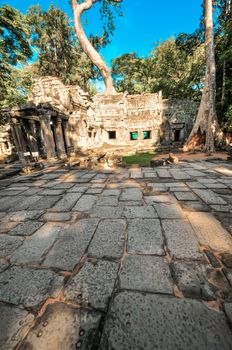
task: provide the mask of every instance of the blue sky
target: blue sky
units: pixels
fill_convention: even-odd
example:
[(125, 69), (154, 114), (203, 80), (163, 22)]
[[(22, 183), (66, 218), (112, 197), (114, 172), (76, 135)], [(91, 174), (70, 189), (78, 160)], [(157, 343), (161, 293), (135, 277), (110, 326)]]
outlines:
[[(200, 17), (202, 10), (201, 6), (202, 0), (123, 0), (122, 7), (124, 16), (116, 18), (116, 30), (112, 38), (112, 42), (101, 52), (104, 57), (109, 64), (112, 59), (124, 53), (132, 52), (136, 52), (141, 56), (147, 55), (151, 50), (155, 42), (169, 38), (172, 35), (176, 35), (181, 32), (193, 32), (198, 26)], [(71, 19), (72, 13), (68, 0), (0, 0), (0, 5), (7, 4), (17, 8), (24, 14), (29, 6), (39, 4), (45, 11), (49, 6), (52, 3), (66, 12)], [(88, 33), (101, 34), (101, 23), (99, 18), (96, 4), (87, 14), (88, 23), (87, 30)]]

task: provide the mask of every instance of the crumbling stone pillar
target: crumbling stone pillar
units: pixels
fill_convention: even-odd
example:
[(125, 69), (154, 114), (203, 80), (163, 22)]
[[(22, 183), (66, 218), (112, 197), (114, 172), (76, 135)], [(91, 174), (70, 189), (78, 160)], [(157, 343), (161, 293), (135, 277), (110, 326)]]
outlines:
[(66, 156), (66, 154), (64, 140), (62, 129), (62, 119), (59, 117), (57, 117), (56, 122), (56, 132), (57, 154), (58, 158), (62, 158)]
[(24, 161), (25, 160), (24, 153), (24, 149), (22, 140), (22, 136), (21, 127), (16, 118), (11, 118), (10, 124), (11, 126), (12, 133), (16, 148), (19, 158), (20, 161)]
[(43, 138), (44, 146), (44, 150), (48, 159), (50, 158), (54, 158), (56, 157), (54, 140), (53, 137), (50, 125), (50, 116), (48, 115), (44, 116), (42, 116), (40, 122)]

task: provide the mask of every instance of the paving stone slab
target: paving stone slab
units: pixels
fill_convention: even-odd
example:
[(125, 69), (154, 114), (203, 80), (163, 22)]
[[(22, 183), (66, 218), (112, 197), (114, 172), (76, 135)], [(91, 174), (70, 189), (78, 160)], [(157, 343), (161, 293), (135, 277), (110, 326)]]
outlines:
[(10, 306), (0, 303), (0, 312), (1, 316), (0, 321), (0, 349), (5, 350), (10, 350), (14, 349), (17, 345), (26, 335), (33, 323), (34, 319), (34, 315), (27, 311), (19, 308)]
[(112, 220), (104, 220), (99, 223), (96, 233), (95, 233), (87, 253), (91, 256), (99, 258), (105, 257), (114, 258), (119, 258), (122, 256), (124, 248), (125, 239), (126, 221), (120, 219)]
[(198, 181), (193, 182), (195, 181), (191, 182), (187, 182), (187, 186), (188, 186), (192, 189), (199, 188), (197, 189), (202, 189), (206, 188), (203, 184), (198, 182)]
[(136, 188), (124, 188), (122, 192), (120, 198), (121, 201), (140, 200), (142, 199), (142, 191), (140, 189)]
[(82, 195), (82, 193), (68, 193), (61, 198), (51, 209), (50, 207), (50, 211), (68, 211), (72, 209), (72, 208), (76, 203)]
[(166, 192), (168, 190), (168, 186), (165, 185), (167, 184), (153, 183), (149, 183), (148, 182), (147, 187), (152, 189), (153, 191), (158, 192)]
[(229, 188), (225, 185), (221, 183), (217, 182), (218, 183), (204, 183), (205, 186), (210, 189), (225, 189)]
[(84, 254), (95, 231), (99, 220), (93, 219), (82, 219), (77, 222), (71, 225), (65, 230), (61, 237), (54, 245), (43, 263), (44, 266), (48, 266), (57, 268), (61, 270), (72, 271), (74, 267), (78, 264), (81, 258)]
[(162, 220), (162, 224), (164, 231), (165, 237), (166, 235), (168, 249), (172, 257), (180, 259), (184, 259), (187, 258), (191, 259), (202, 260), (203, 258), (202, 253), (201, 255), (199, 244), (197, 239), (195, 233), (187, 220), (178, 220)]
[(169, 267), (167, 262), (164, 258), (160, 257), (153, 256), (135, 255), (127, 255), (123, 261), (119, 276), (120, 286), (121, 289), (136, 290), (140, 291), (157, 293), (172, 294), (172, 281), (170, 272)]
[(183, 192), (179, 191), (181, 192), (177, 191), (179, 192), (174, 192), (175, 196), (176, 196), (177, 200), (182, 201), (196, 201), (198, 199), (193, 193), (189, 192)]
[(38, 221), (25, 221), (19, 224), (9, 232), (10, 235), (21, 236), (27, 236), (31, 235), (40, 228), (43, 224), (42, 222)]
[(192, 212), (187, 215), (191, 224), (199, 240), (200, 244), (211, 247), (211, 249), (221, 253), (230, 253), (231, 255), (232, 249), (232, 238), (230, 234), (222, 227), (220, 222), (216, 219), (210, 213), (198, 212)]
[(41, 196), (37, 195), (35, 195), (28, 197), (29, 196), (20, 197), (22, 198), (18, 197), (19, 199), (20, 200), (13, 204), (9, 209), (9, 211), (17, 211), (26, 210), (30, 208), (31, 210), (36, 209), (34, 210), (43, 209), (36, 206), (32, 208), (32, 206), (36, 203), (41, 199)]
[(100, 313), (77, 309), (63, 303), (55, 303), (48, 306), (43, 316), (39, 318), (34, 328), (30, 332), (20, 349), (25, 350), (33, 349), (34, 350), (40, 350), (44, 349), (55, 350), (61, 349), (64, 350), (68, 350), (82, 348), (87, 350), (91, 350), (96, 343), (101, 315)]
[(115, 219), (120, 218), (122, 217), (123, 209), (122, 207), (104, 206), (97, 206), (92, 210), (91, 215), (91, 217), (95, 217), (104, 219), (110, 218)]
[(114, 299), (107, 317), (100, 346), (101, 350), (109, 349), (126, 350), (152, 350), (156, 349), (163, 350), (170, 350), (174, 349), (183, 350), (189, 349), (220, 350), (229, 350), (232, 346), (232, 342), (231, 333), (223, 313), (210, 309), (203, 304), (195, 300), (178, 299), (166, 296), (128, 292), (121, 292)]
[(61, 197), (59, 196), (41, 196), (39, 200), (35, 203), (34, 203), (29, 207), (32, 209), (48, 209), (52, 207)]
[(186, 171), (181, 170), (171, 169), (170, 172), (173, 178), (177, 180), (190, 180), (191, 178), (192, 177), (185, 172)]
[(145, 206), (147, 207), (141, 206), (128, 206), (124, 208), (124, 215), (125, 217), (130, 219), (133, 218), (157, 218), (157, 214), (153, 207), (151, 206)]
[(8, 268), (9, 264), (9, 263), (6, 259), (0, 258), (0, 272), (2, 272)]
[(64, 294), (65, 300), (75, 302), (86, 306), (89, 305), (97, 309), (105, 309), (114, 287), (115, 281), (117, 276), (118, 268), (118, 264), (115, 262), (101, 260), (94, 262), (87, 261), (82, 268), (78, 274), (74, 276), (65, 289)]
[(26, 220), (31, 220), (35, 219), (35, 220), (39, 219), (44, 212), (44, 210), (19, 210), (21, 211), (17, 211), (9, 213), (8, 213), (4, 219), (4, 220), (9, 221), (20, 222)]
[(205, 174), (202, 172), (198, 170), (186, 170), (186, 173), (192, 177), (203, 177)]
[(227, 204), (228, 205), (210, 205), (210, 207), (213, 211), (222, 212), (228, 212), (228, 213), (232, 211), (232, 206)]
[(81, 184), (76, 184), (76, 185), (72, 187), (73, 188), (67, 190), (67, 194), (68, 193), (72, 192), (71, 193), (77, 192), (82, 193), (86, 192), (86, 190), (90, 187), (86, 185), (87, 186), (79, 185)]
[(180, 204), (182, 208), (183, 209), (187, 211), (195, 211), (193, 212), (199, 211), (197, 212), (201, 211), (205, 212), (210, 211), (209, 207), (207, 205), (200, 201), (184, 201), (180, 203)]
[(18, 205), (16, 204), (19, 203), (24, 199), (27, 197), (19, 196), (15, 197), (9, 196), (4, 197), (0, 198), (0, 211), (4, 212), (12, 208), (14, 208)]
[[(25, 240), (23, 245), (19, 248), (17, 250), (11, 257), (11, 261), (15, 263), (40, 263), (41, 261), (55, 241), (66, 229), (67, 225), (60, 223), (46, 223), (29, 238)], [(17, 238), (12, 236), (13, 239)]]
[(23, 305), (26, 307), (39, 307), (41, 303), (45, 301), (48, 297), (56, 297), (60, 291), (63, 283), (63, 277), (62, 277), (51, 271), (43, 269), (36, 269), (24, 267), (14, 266), (7, 269), (7, 270), (0, 274), (0, 301), (1, 301), (17, 305)]
[(95, 195), (86, 195), (84, 194), (77, 202), (75, 206), (71, 209), (74, 211), (87, 211), (91, 209), (95, 203), (98, 197)]
[(147, 204), (150, 205), (154, 203), (168, 203), (173, 202), (173, 197), (172, 197), (169, 195), (150, 195), (152, 196), (146, 195), (148, 196), (144, 196), (144, 199)]
[(106, 189), (102, 192), (102, 196), (116, 196), (118, 197), (120, 195), (121, 191), (120, 189)]
[(13, 253), (23, 242), (23, 238), (10, 236), (5, 234), (1, 234), (0, 237), (0, 257), (5, 257)]
[(96, 205), (101, 206), (117, 206), (118, 204), (118, 200), (116, 196), (104, 196), (106, 197), (101, 197), (96, 203)]
[(41, 192), (39, 194), (43, 196), (58, 196), (62, 195), (65, 191), (64, 189), (46, 189)]
[(129, 253), (149, 254), (164, 255), (163, 245), (164, 245), (161, 229), (160, 223), (158, 219), (135, 219), (130, 221), (129, 220), (128, 229), (128, 238), (127, 249)]
[(153, 205), (157, 212), (159, 217), (162, 219), (166, 219), (165, 218), (169, 219), (173, 219), (184, 218), (185, 215), (178, 204), (162, 203), (158, 203)]
[(102, 192), (102, 188), (89, 188), (86, 193), (87, 194), (100, 194)]
[(225, 303), (224, 306), (225, 311), (228, 318), (232, 326), (232, 303)]
[(202, 200), (208, 204), (226, 205), (227, 204), (222, 198), (215, 194), (212, 190), (208, 189), (209, 190), (197, 189), (193, 189), (193, 190)]
[[(0, 193), (0, 195), (1, 197), (6, 196), (16, 196), (23, 192), (25, 190), (21, 189), (16, 190), (14, 189), (4, 189), (6, 190), (2, 190)], [(26, 189), (28, 189), (27, 187)]]
[(168, 178), (172, 177), (170, 173), (167, 169), (156, 169), (157, 173), (160, 178)]
[(59, 189), (65, 189), (63, 190), (69, 189), (75, 185), (75, 183), (65, 182), (61, 181), (63, 182), (57, 184), (52, 187), (52, 189), (56, 190)]
[(177, 261), (172, 263), (173, 275), (180, 290), (181, 290), (185, 297), (194, 298), (202, 298), (206, 300), (214, 300), (217, 298), (216, 294), (217, 288), (208, 282), (207, 277), (207, 265), (197, 262), (189, 262)]
[(18, 223), (18, 222), (9, 221), (5, 219), (1, 221), (0, 226), (0, 233), (6, 233), (19, 224)]
[(52, 221), (57, 222), (70, 221), (72, 217), (72, 213), (70, 212), (48, 212), (44, 214), (42, 218), (45, 221)]
[(122, 201), (118, 202), (118, 206), (123, 207), (139, 206), (144, 206), (144, 202), (142, 200), (140, 201)]

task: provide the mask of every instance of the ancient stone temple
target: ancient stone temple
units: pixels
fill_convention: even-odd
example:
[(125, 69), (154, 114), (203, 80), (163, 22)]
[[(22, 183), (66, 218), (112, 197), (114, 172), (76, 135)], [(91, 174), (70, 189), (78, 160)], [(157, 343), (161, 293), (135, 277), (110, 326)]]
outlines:
[(162, 98), (162, 93), (138, 95), (129, 95), (125, 93), (120, 93), (115, 95), (97, 94), (92, 99), (81, 89), (77, 86), (66, 86), (58, 78), (50, 77), (41, 77), (36, 81), (27, 105), (0, 111), (9, 119), (14, 140), (20, 160), (42, 158), (61, 158), (81, 149), (111, 148), (133, 150), (148, 150), (161, 145), (179, 145), (184, 142), (190, 132), (198, 107), (197, 103), (186, 100), (166, 100)]

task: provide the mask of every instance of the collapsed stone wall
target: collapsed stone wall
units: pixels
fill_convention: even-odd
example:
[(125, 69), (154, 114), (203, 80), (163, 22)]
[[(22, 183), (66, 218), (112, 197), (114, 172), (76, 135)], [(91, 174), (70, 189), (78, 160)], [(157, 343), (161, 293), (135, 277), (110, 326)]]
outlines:
[(198, 109), (198, 103), (186, 100), (166, 100), (162, 98), (162, 93), (135, 95), (129, 95), (125, 93), (119, 93), (114, 95), (98, 94), (91, 99), (87, 93), (77, 86), (66, 86), (57, 78), (48, 76), (37, 79), (32, 90), (28, 105), (16, 107), (5, 112), (13, 118), (17, 117), (17, 125), (20, 129), (20, 123), (33, 121), (40, 125), (45, 119), (53, 148), (57, 148), (57, 137), (59, 137), (61, 144), (65, 144), (66, 152), (74, 152), (79, 149), (114, 148), (124, 150), (124, 149), (141, 150), (151, 149), (159, 145), (182, 144), (189, 134)]
[(79, 119), (79, 129), (77, 138), (80, 147), (93, 148), (109, 145), (119, 147), (123, 147), (139, 149), (148, 149), (161, 144), (167, 145), (175, 143), (182, 143), (186, 139), (190, 132), (198, 108), (198, 104), (191, 101), (183, 100), (166, 100), (162, 99), (162, 92), (154, 94), (130, 95), (121, 93), (116, 95), (112, 95), (98, 94), (94, 96), (93, 101), (87, 111), (87, 115)]

